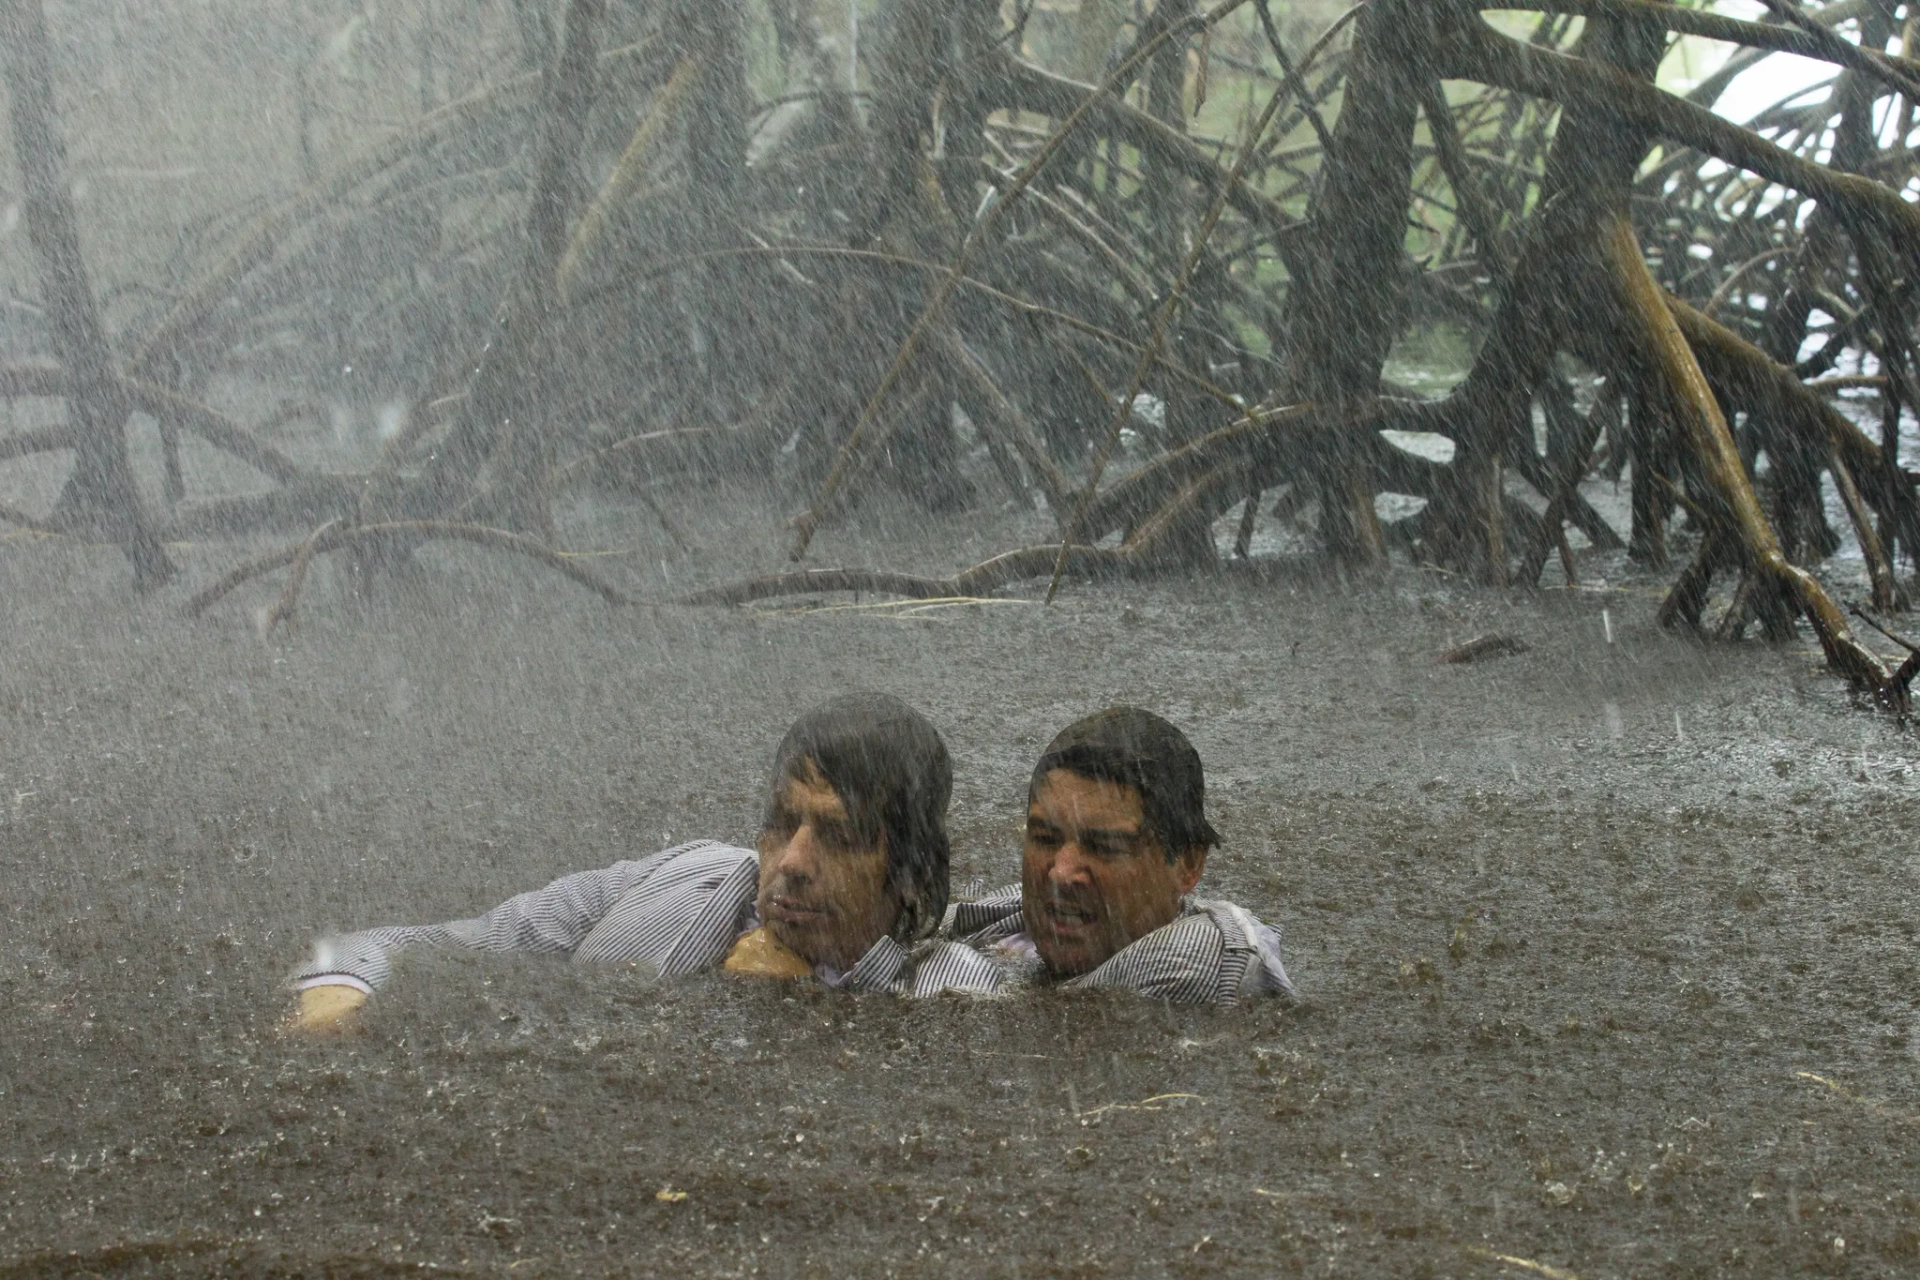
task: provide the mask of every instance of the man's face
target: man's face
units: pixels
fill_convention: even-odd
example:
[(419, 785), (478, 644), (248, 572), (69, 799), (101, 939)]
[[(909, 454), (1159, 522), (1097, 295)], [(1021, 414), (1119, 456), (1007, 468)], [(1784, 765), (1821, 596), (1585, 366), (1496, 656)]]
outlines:
[(811, 766), (803, 777), (787, 780), (773, 800), (771, 816), (759, 839), (758, 915), (777, 941), (810, 963), (849, 969), (895, 923), (899, 906), (887, 889), (884, 839), (877, 844), (863, 842), (852, 825), (842, 799)]
[(1088, 778), (1065, 770), (1053, 770), (1044, 776), (1030, 803), (1025, 836), (1022, 882), (1025, 920), (1041, 959), (1054, 975), (1069, 976), (1087, 973), (1133, 941), (1172, 921), (1179, 914), (1181, 898), (1199, 881), (1206, 857), (1205, 847), (1187, 851), (1170, 863), (1161, 842), (1144, 829), (1141, 797), (1135, 787)]

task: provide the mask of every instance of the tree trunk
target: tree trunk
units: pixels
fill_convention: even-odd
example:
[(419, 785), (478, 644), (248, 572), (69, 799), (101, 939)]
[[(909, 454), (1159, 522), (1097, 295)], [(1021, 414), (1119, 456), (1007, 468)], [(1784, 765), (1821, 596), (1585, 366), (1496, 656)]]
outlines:
[[(1820, 481), (1826, 455), (1780, 423), (1778, 414), (1764, 413), (1755, 416), (1753, 429), (1770, 462), (1775, 490), (1775, 517), (1784, 552), (1793, 560), (1826, 558), (1841, 542), (1826, 520)], [(1790, 271), (1780, 272), (1787, 285), (1768, 310), (1761, 345), (1773, 359), (1788, 365), (1797, 364), (1824, 273), (1847, 254), (1844, 230), (1829, 210), (1817, 207), (1809, 218), (1806, 240)], [(1839, 114), (1832, 159), (1834, 168), (1856, 172), (1874, 153), (1872, 117), (1878, 85), (1872, 78), (1853, 70), (1840, 74), (1827, 104)], [(1868, 27), (1883, 27), (1870, 17)], [(1881, 29), (1880, 44), (1884, 45), (1886, 32)]]
[(150, 523), (136, 487), (126, 449), (125, 426), (130, 408), (121, 390), (79, 242), (58, 122), (50, 52), (41, 0), (0, 0), (0, 52), (10, 93), (14, 147), (25, 188), (25, 216), (29, 239), (38, 255), (45, 305), (55, 352), (68, 372), (67, 403), (74, 430), (75, 465), (55, 510), (58, 524), (120, 543), (131, 561), (138, 587), (163, 585), (176, 573)]
[[(1345, 94), (1313, 198), (1305, 246), (1295, 255), (1286, 358), (1286, 400), (1332, 404), (1365, 399), (1378, 394), (1382, 367), (1400, 325), (1408, 268), (1404, 245), (1412, 188), (1414, 132), (1433, 40), (1432, 17), (1424, 0), (1376, 0), (1357, 20)], [(1367, 452), (1350, 439), (1335, 435), (1310, 461), (1323, 542), (1335, 558), (1354, 563), (1383, 563), (1385, 550), (1364, 460)]]
[(436, 514), (458, 509), (464, 518), (552, 537), (546, 478), (551, 462), (553, 405), (543, 392), (566, 355), (559, 328), (558, 274), (577, 197), (579, 157), (596, 88), (599, 31), (606, 0), (569, 0), (560, 55), (548, 79), (533, 193), (525, 224), (527, 245), (498, 313), (491, 341), (479, 358), (464, 414), (419, 490), (398, 512), (364, 512), (364, 516)]
[[(1497, 521), (1495, 493), (1486, 476), (1509, 450), (1533, 450), (1531, 407), (1534, 392), (1551, 373), (1551, 361), (1561, 346), (1574, 346), (1600, 367), (1617, 367), (1624, 344), (1610, 330), (1615, 318), (1593, 315), (1593, 244), (1606, 220), (1625, 208), (1632, 179), (1652, 140), (1648, 133), (1597, 110), (1566, 111), (1557, 129), (1542, 184), (1541, 213), (1534, 219), (1494, 321), (1469, 376), (1453, 396), (1448, 419), (1458, 449), (1435, 501), (1436, 558), (1489, 582), (1505, 578), (1505, 565), (1495, 563), (1490, 546)], [(1665, 50), (1665, 29), (1653, 24), (1591, 18), (1579, 49), (1587, 58), (1614, 64), (1637, 76), (1650, 79)], [(1645, 419), (1636, 401), (1635, 428)]]

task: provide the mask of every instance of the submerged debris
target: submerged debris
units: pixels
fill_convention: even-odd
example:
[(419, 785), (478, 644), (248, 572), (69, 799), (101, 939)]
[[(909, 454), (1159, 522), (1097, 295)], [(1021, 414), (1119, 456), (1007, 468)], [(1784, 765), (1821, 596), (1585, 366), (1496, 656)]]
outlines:
[(1436, 663), (1449, 664), (1466, 664), (1488, 658), (1523, 654), (1529, 651), (1529, 646), (1520, 640), (1498, 633), (1487, 633), (1444, 651), (1435, 659)]

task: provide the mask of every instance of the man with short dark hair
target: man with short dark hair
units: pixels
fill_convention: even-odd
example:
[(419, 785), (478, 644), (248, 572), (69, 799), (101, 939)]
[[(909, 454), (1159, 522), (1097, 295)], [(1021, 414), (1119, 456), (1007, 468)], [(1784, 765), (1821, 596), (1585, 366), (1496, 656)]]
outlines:
[(1292, 993), (1275, 931), (1232, 903), (1190, 899), (1218, 836), (1204, 815), (1204, 775), (1199, 755), (1179, 729), (1155, 714), (1136, 708), (1115, 706), (1076, 722), (1053, 739), (1037, 763), (1030, 781), (1021, 884), (956, 907), (948, 930), (1020, 978), (1080, 988), (1122, 988), (1180, 1003), (1232, 1003), (1251, 995)]
[(789, 729), (776, 753), (757, 850), (700, 840), (652, 856), (562, 878), (472, 919), (437, 925), (380, 928), (322, 942), (296, 977), (300, 1007), (294, 1025), (316, 1031), (339, 1027), (390, 975), (392, 953), (420, 943), (498, 952), (561, 953), (575, 959), (641, 963), (664, 978), (720, 966), (735, 973), (788, 978), (811, 976), (844, 990), (930, 995), (945, 990), (987, 992), (999, 985), (999, 972), (975, 952), (952, 942), (928, 939), (947, 908), (950, 855), (945, 815), (951, 792), (951, 760), (937, 731), (918, 712), (888, 695), (857, 693), (810, 710)]

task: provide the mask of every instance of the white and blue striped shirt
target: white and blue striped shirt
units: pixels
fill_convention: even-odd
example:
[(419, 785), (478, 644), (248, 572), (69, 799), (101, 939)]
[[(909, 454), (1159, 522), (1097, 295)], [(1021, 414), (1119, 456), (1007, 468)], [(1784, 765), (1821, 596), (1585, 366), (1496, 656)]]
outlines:
[[(636, 963), (660, 977), (678, 977), (720, 965), (741, 936), (757, 927), (758, 856), (754, 851), (711, 841), (694, 841), (649, 857), (563, 877), (538, 890), (518, 895), (478, 917), (435, 925), (382, 927), (318, 941), (312, 959), (294, 975), (298, 988), (343, 983), (371, 993), (391, 977), (393, 953), (421, 944), (503, 953), (564, 954), (575, 960)], [(816, 968), (816, 976), (836, 989), (930, 996), (946, 991), (985, 994), (996, 990), (1003, 980), (1000, 969), (973, 949), (937, 938), (910, 947), (884, 935), (845, 973)]]
[[(1282, 962), (1278, 932), (1238, 905), (1218, 900), (1191, 900), (1177, 919), (1129, 944), (1093, 970), (1058, 983), (1062, 987), (1081, 989), (1122, 989), (1174, 1003), (1232, 1005), (1245, 998), (1268, 994), (1292, 996), (1295, 990)], [(1041, 964), (1030, 943), (1018, 884), (954, 906), (943, 931), (999, 963), (1011, 986), (1045, 981)]]

